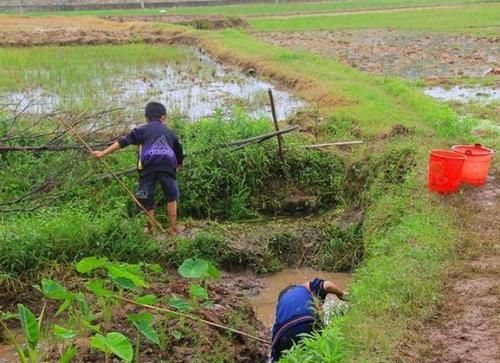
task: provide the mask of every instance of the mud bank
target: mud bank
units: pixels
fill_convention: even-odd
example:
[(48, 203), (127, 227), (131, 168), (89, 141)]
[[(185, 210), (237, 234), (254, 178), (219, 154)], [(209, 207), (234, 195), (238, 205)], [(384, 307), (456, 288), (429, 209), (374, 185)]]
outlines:
[(412, 79), (417, 78), (441, 78), (461, 76), (482, 77), (489, 74), (495, 75), (500, 66), (500, 39), (435, 33), (405, 32), (390, 30), (359, 30), (357, 31), (319, 31), (297, 32), (274, 32), (254, 33), (257, 37), (272, 44), (297, 49), (304, 49), (325, 55), (337, 59), (344, 64), (368, 72), (386, 75), (394, 75)]

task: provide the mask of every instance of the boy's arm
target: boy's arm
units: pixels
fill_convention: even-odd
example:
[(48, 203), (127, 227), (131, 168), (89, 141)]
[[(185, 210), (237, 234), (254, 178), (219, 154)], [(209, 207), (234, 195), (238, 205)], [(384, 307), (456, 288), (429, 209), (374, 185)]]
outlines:
[(323, 286), (323, 288), (327, 293), (334, 294), (340, 299), (343, 300), (347, 299), (347, 294), (343, 291), (338, 288), (333, 282), (329, 281), (324, 281)]
[(115, 142), (106, 149), (102, 151), (95, 151), (92, 153), (95, 158), (101, 158), (119, 149), (127, 146), (131, 144), (136, 144), (140, 143), (140, 139), (141, 135), (140, 130), (136, 128), (136, 129), (132, 130), (129, 134), (125, 136), (120, 138), (119, 140)]
[(119, 149), (120, 149), (120, 145), (118, 142), (114, 142), (114, 143), (104, 150), (102, 151), (94, 151), (92, 152), (93, 156), (97, 158), (101, 158)]
[(183, 165), (184, 155), (182, 145), (177, 137), (175, 137), (174, 142), (173, 148), (175, 153), (178, 165), (178, 166), (182, 166)]

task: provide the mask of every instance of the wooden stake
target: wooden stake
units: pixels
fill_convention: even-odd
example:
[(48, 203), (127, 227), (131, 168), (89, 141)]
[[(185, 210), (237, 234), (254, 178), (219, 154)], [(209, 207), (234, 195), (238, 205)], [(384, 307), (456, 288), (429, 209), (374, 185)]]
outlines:
[[(269, 95), (272, 114), (274, 125), (276, 131), (279, 132), (280, 131), (277, 118), (276, 113), (273, 95), (271, 89), (268, 89), (268, 93)], [(284, 157), (282, 147), (282, 138), (281, 134), (278, 133), (277, 136), (278, 146), (279, 152), (279, 156), (282, 162), (283, 160), (284, 162)]]

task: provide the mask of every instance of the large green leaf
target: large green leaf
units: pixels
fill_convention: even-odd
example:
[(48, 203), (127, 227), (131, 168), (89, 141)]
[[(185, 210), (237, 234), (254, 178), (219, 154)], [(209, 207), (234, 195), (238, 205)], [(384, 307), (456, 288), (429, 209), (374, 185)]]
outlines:
[(146, 285), (145, 281), (143, 280), (142, 276), (138, 276), (137, 274), (131, 272), (127, 269), (117, 264), (109, 264), (107, 267), (109, 276), (113, 279), (115, 280), (121, 278), (129, 279), (137, 287), (145, 287)]
[(200, 259), (187, 259), (179, 266), (178, 271), (180, 275), (186, 278), (201, 278), (205, 276), (209, 267), (209, 265), (207, 261)]
[(206, 289), (199, 285), (198, 285), (195, 284), (190, 286), (190, 296), (193, 298), (198, 298), (204, 300), (208, 299), (208, 293)]
[(131, 280), (127, 278), (123, 277), (119, 277), (117, 278), (112, 280), (113, 282), (118, 288), (126, 290), (136, 290), (137, 288), (134, 282)]
[(90, 342), (90, 346), (99, 350), (106, 353), (109, 353), (110, 351), (107, 345), (106, 339), (107, 338), (100, 334), (96, 334), (95, 336), (91, 337)]
[(221, 274), (220, 270), (213, 264), (214, 263), (208, 262), (208, 267), (206, 273), (206, 274), (204, 277), (216, 279), (216, 280), (220, 279), (221, 275)]
[(53, 335), (63, 340), (68, 340), (73, 339), (76, 335), (77, 334), (73, 331), (65, 328), (56, 324), (54, 324), (53, 329)]
[(48, 299), (57, 300), (68, 300), (73, 298), (73, 294), (66, 289), (63, 285), (55, 281), (48, 279), (42, 279), (42, 291)]
[(173, 295), (169, 300), (169, 305), (174, 308), (181, 311), (188, 311), (193, 310), (193, 308), (191, 304), (185, 299), (184, 298)]
[(84, 258), (78, 262), (76, 266), (76, 270), (81, 273), (87, 273), (92, 271), (97, 268), (103, 267), (108, 263), (108, 259), (105, 257), (100, 258), (93, 256), (89, 257)]
[(157, 298), (156, 296), (152, 294), (148, 294), (148, 295), (141, 296), (137, 298), (136, 299), (135, 301), (140, 304), (151, 305), (152, 305), (156, 304), (157, 300)]
[(106, 344), (109, 350), (117, 356), (127, 362), (131, 362), (133, 358), (133, 349), (131, 344), (127, 337), (120, 333), (115, 332), (107, 333), (106, 340)]
[(157, 332), (152, 325), (154, 318), (152, 314), (147, 312), (142, 313), (129, 315), (129, 319), (142, 335), (152, 342), (158, 345), (160, 344)]
[(97, 279), (86, 283), (86, 285), (85, 285), (92, 293), (98, 297), (108, 297), (112, 296), (112, 292), (104, 287), (104, 285), (105, 281), (101, 279)]
[(26, 338), (27, 343), (32, 350), (35, 350), (38, 343), (39, 337), (39, 328), (38, 323), (33, 313), (27, 308), (22, 304), (18, 304), (18, 311), (19, 317), (25, 338)]

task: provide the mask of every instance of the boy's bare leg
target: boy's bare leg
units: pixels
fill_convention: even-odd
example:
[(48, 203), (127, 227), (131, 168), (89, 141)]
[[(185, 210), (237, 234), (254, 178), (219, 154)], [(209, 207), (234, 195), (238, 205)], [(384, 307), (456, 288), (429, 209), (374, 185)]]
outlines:
[(177, 228), (176, 224), (177, 216), (177, 201), (167, 202), (167, 212), (169, 223), (169, 232), (172, 236), (177, 234)]
[(155, 226), (154, 218), (155, 210), (153, 209), (147, 210), (148, 214), (147, 215), (148, 220), (147, 225), (147, 234), (152, 235), (154, 231), (154, 224)]

